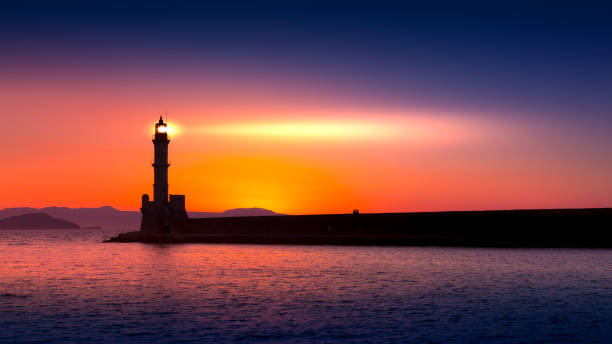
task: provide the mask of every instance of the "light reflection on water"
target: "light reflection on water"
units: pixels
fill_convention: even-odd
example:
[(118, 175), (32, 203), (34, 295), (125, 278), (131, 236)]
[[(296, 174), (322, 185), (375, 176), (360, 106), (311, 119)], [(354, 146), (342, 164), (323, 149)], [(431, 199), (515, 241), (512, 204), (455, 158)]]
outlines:
[(102, 244), (101, 240), (117, 233), (98, 230), (56, 231), (34, 230), (30, 231), (0, 231), (0, 342), (168, 342), (191, 341), (332, 342), (336, 341), (490, 342), (612, 342), (612, 250), (544, 249), (491, 249), (457, 248), (208, 245), (200, 244), (182, 245)]

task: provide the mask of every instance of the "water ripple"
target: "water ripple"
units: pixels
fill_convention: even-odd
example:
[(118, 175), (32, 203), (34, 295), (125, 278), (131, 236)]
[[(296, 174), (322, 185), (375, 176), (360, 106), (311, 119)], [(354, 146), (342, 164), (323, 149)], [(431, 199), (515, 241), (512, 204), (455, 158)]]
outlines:
[(366, 342), (541, 343), (612, 342), (610, 330), (612, 315), (612, 250), (544, 249), (480, 249), (458, 248), (268, 246), (248, 245), (175, 245), (101, 244), (102, 239), (115, 233), (97, 230), (77, 231), (0, 231), (0, 343), (125, 342), (133, 343), (252, 342), (280, 343), (291, 342)]

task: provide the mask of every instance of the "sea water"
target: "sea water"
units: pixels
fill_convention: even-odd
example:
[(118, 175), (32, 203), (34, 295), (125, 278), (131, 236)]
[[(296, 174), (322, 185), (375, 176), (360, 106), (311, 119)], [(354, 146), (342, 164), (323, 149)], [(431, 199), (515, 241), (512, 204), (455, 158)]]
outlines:
[(99, 230), (0, 230), (0, 343), (125, 342), (135, 343), (214, 342), (298, 342), (537, 343), (612, 342), (612, 250), (594, 249), (504, 249), (417, 247), (368, 247), (198, 244), (166, 245), (101, 243), (118, 232)]

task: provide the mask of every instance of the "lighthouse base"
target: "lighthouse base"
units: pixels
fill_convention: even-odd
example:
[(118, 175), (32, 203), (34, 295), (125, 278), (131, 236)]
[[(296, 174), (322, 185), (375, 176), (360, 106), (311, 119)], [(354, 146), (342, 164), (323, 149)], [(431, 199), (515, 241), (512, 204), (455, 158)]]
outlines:
[(170, 202), (148, 202), (148, 195), (143, 195), (141, 211), (142, 216), (140, 230), (144, 233), (166, 233), (177, 232), (179, 229), (184, 227), (188, 219), (188, 218), (185, 208), (185, 199), (184, 195), (170, 195)]

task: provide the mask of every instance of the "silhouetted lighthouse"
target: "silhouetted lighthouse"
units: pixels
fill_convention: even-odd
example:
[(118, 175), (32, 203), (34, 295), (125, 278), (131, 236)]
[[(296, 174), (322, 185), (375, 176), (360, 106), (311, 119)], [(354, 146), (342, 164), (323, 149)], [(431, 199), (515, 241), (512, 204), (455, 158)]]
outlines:
[(168, 195), (168, 148), (169, 142), (167, 125), (160, 116), (159, 122), (155, 124), (155, 135), (153, 140), (154, 148), (154, 161), (152, 165), (154, 169), (153, 201), (149, 201), (149, 194), (143, 194), (141, 211), (142, 215), (141, 224), (141, 231), (147, 233), (165, 233), (173, 231), (183, 226), (188, 218), (185, 208), (185, 195)]
[(154, 161), (153, 165), (154, 169), (154, 202), (160, 204), (166, 204), (168, 201), (168, 169), (169, 165), (168, 160), (168, 147), (169, 143), (167, 125), (160, 116), (159, 122), (155, 126), (155, 136), (153, 140), (154, 148)]

